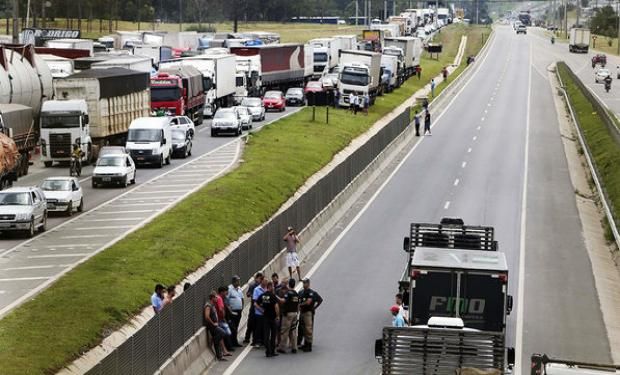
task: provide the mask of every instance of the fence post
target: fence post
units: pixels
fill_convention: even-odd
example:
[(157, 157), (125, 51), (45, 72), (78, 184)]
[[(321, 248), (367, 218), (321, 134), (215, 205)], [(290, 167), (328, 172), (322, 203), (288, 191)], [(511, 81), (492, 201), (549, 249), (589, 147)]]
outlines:
[(326, 106), (326, 124), (329, 124), (329, 106)]
[(316, 108), (313, 104), (312, 115), (312, 120), (314, 123), (315, 119), (315, 114)]

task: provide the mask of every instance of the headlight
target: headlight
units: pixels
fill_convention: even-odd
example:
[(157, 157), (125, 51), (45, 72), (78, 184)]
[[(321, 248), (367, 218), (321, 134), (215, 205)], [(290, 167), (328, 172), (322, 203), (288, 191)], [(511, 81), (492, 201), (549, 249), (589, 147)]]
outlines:
[(69, 201), (70, 200), (64, 199), (60, 199), (56, 202), (63, 204), (67, 204)]
[(31, 218), (29, 213), (18, 213), (17, 215), (16, 213), (15, 219), (18, 221), (25, 221)]

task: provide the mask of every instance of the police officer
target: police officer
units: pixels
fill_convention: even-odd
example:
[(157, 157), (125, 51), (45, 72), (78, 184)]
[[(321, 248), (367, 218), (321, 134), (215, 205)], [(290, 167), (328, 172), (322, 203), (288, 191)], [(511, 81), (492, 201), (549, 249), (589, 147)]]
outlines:
[(323, 300), (318, 293), (310, 288), (310, 280), (307, 278), (303, 280), (303, 290), (299, 293), (300, 307), (300, 327), (303, 327), (303, 344), (300, 349), (306, 352), (312, 352), (313, 334), (313, 329), (314, 317), (316, 309), (322, 304)]
[(286, 349), (288, 345), (288, 341), (290, 338), (291, 353), (297, 353), (297, 328), (298, 322), (299, 302), (300, 302), (298, 293), (295, 290), (295, 279), (291, 278), (288, 282), (288, 287), (286, 292), (280, 301), (282, 306), (282, 314), (280, 336), (280, 345), (277, 352), (286, 353)]

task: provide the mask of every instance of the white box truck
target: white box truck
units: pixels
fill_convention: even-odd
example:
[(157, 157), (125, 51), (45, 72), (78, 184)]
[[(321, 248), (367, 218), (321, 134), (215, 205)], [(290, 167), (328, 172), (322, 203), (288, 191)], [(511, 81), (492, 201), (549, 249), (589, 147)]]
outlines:
[(338, 88), (340, 96), (340, 105), (347, 108), (350, 104), (349, 97), (351, 93), (359, 95), (369, 94), (370, 98), (370, 103), (374, 104), (375, 97), (378, 95), (380, 86), (381, 60), (381, 54), (376, 52), (353, 50), (342, 50), (340, 53), (340, 62), (339, 66), (341, 67), (340, 78), (338, 84)]
[(407, 78), (413, 75), (415, 71), (415, 67), (419, 65), (423, 48), (422, 41), (416, 37), (401, 37), (397, 38), (385, 38), (385, 43), (384, 54), (398, 56), (401, 60), (405, 71), (405, 75)]
[(49, 40), (45, 42), (45, 46), (49, 48), (79, 49), (84, 50), (88, 50), (91, 57), (93, 54), (93, 45), (94, 41), (89, 39), (55, 39), (53, 40)]
[(334, 38), (339, 40), (339, 49), (342, 50), (350, 50), (357, 49), (357, 36), (355, 35), (338, 35), (334, 36)]
[(329, 70), (337, 65), (338, 65), (338, 52), (340, 49), (340, 43), (339, 39), (333, 38), (316, 38), (318, 39), (313, 39), (308, 42), (314, 49), (314, 57), (313, 61), (314, 71), (314, 77), (320, 77), (325, 70)]
[(577, 52), (588, 53), (591, 34), (589, 29), (581, 28), (574, 28), (570, 30), (569, 47), (569, 52)]
[(105, 69), (115, 67), (123, 68), (127, 69), (151, 74), (153, 69), (152, 61), (150, 57), (144, 56), (129, 56), (125, 57), (119, 56), (119, 57), (107, 59), (103, 61), (95, 63), (91, 65), (91, 69)]

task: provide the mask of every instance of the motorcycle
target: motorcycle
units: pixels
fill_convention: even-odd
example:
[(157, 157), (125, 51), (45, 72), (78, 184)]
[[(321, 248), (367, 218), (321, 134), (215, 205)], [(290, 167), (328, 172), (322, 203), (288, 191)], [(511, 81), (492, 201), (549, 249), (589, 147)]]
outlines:
[(611, 87), (611, 82), (607, 82), (606, 80), (605, 85), (605, 89), (607, 93), (610, 91)]
[(72, 155), (70, 165), (70, 176), (74, 176), (79, 177), (81, 176), (81, 164), (77, 157)]

